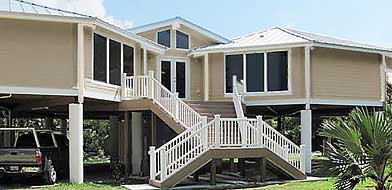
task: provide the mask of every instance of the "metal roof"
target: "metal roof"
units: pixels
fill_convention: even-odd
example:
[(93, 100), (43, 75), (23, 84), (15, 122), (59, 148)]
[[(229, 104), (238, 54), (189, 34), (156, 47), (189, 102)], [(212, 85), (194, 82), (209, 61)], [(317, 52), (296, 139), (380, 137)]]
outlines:
[(151, 30), (158, 28), (175, 24), (179, 23), (192, 29), (220, 43), (226, 43), (230, 42), (230, 40), (224, 37), (204, 28), (185, 19), (180, 17), (175, 17), (170, 19), (169, 19), (149, 24), (136, 27), (128, 29), (129, 32), (135, 33), (139, 33)]
[(93, 18), (93, 17), (86, 15), (74, 12), (58, 9), (45, 6), (21, 0), (2, 0), (2, 1), (7, 3), (0, 3), (0, 10), (3, 11), (15, 12), (24, 13), (36, 14), (45, 15), (59, 16), (74, 17), (89, 18)]
[(338, 47), (348, 47), (364, 49), (370, 50), (392, 52), (392, 49), (385, 48), (351, 41), (321, 35), (317, 34), (300, 31), (297, 30), (279, 27), (275, 27), (267, 30), (257, 32), (247, 35), (236, 38), (231, 42), (229, 43), (210, 46), (197, 48), (192, 53), (215, 52), (222, 52), (232, 50), (232, 51), (246, 49), (253, 49), (273, 47), (282, 47), (299, 46), (303, 46), (309, 44), (319, 45), (321, 44), (328, 45), (332, 45)]

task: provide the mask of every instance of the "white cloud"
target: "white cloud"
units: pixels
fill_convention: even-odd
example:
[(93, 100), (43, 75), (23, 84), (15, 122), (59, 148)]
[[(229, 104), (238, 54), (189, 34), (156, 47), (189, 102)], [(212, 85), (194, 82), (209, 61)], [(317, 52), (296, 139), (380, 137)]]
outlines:
[(103, 3), (103, 0), (30, 0), (31, 2), (50, 7), (76, 12), (89, 15), (92, 16), (97, 17), (105, 21), (122, 28), (131, 28), (133, 24), (132, 20), (126, 19), (118, 19), (112, 16), (108, 15), (107, 14), (106, 10)]

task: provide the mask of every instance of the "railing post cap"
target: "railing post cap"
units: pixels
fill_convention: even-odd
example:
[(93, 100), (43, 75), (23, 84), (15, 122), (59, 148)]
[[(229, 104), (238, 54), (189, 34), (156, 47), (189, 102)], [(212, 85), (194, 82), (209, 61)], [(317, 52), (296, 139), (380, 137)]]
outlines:
[(262, 119), (264, 117), (260, 115), (257, 115), (256, 118), (258, 119)]
[(215, 116), (214, 114), (214, 118), (220, 118), (222, 116), (220, 114), (216, 114)]
[(303, 144), (302, 145), (301, 143), (300, 148), (305, 148), (307, 146)]

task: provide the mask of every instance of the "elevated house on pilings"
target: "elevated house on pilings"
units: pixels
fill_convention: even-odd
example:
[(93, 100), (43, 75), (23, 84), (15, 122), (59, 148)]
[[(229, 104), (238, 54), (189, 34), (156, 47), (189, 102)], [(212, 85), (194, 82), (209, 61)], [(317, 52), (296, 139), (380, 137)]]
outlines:
[[(383, 109), (386, 95), (385, 87), (386, 67), (392, 67), (392, 50), (385, 48), (279, 27), (269, 29), (230, 40), (179, 17), (126, 30), (121, 29), (99, 19), (85, 15), (46, 7), (17, 0), (12, 0), (10, 10), (0, 11), (0, 62), (0, 106), (11, 110), (11, 118), (38, 117), (69, 119), (70, 149), (70, 181), (74, 183), (83, 182), (83, 123), (84, 119), (110, 119), (112, 151), (111, 158), (124, 164), (128, 174), (150, 176), (150, 184), (160, 187), (172, 187), (211, 162), (211, 173), (216, 174), (216, 163), (223, 158), (259, 159), (260, 180), (266, 180), (266, 167), (274, 173), (293, 179), (304, 179), (311, 171), (311, 151), (317, 149), (319, 145), (314, 139), (314, 131), (319, 128), (320, 118), (343, 115), (356, 106), (362, 106)], [(301, 122), (301, 145), (294, 143), (263, 120), (268, 117), (280, 117), (288, 115), (299, 117)], [(10, 138), (2, 137), (3, 141)]]

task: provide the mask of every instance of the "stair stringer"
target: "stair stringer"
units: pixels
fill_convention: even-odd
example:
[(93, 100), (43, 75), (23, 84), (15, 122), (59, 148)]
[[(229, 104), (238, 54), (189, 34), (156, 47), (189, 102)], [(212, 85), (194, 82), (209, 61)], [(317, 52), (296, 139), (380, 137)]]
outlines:
[(169, 188), (175, 186), (196, 171), (207, 164), (213, 159), (232, 158), (266, 158), (269, 164), (273, 164), (274, 168), (278, 168), (281, 172), (285, 173), (293, 179), (301, 180), (306, 179), (306, 175), (286, 161), (268, 149), (266, 148), (247, 148), (240, 147), (236, 148), (212, 148), (207, 151), (201, 155), (196, 159), (186, 165), (177, 172), (167, 178), (163, 181), (154, 180), (150, 180), (150, 184), (162, 188)]

